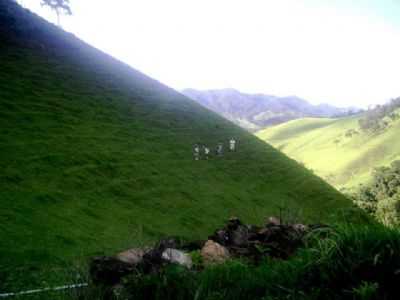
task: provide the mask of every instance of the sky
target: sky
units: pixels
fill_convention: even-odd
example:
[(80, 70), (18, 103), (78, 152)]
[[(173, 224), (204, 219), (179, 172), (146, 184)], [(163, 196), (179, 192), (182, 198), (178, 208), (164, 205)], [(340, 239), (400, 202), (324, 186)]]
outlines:
[[(70, 0), (73, 16), (61, 18), (61, 24), (64, 29), (148, 75), (178, 90), (186, 88), (207, 89), (232, 88), (249, 93), (261, 93), (282, 96), (296, 95), (314, 103), (327, 103), (339, 106), (353, 106), (366, 107), (372, 104), (383, 103), (400, 95), (399, 73), (400, 69), (400, 0), (167, 0)], [(21, 0), (17, 2), (55, 23), (55, 15), (48, 9), (40, 6), (40, 0)]]

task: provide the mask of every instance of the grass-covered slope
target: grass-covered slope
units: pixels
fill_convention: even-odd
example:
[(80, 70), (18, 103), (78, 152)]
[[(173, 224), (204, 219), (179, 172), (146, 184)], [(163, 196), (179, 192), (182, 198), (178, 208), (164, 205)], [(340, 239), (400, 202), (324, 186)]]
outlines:
[(391, 121), (389, 126), (383, 131), (375, 133), (360, 130), (358, 121), (365, 115), (357, 115), (352, 117), (336, 119), (304, 119), (292, 121), (281, 125), (258, 132), (257, 136), (270, 143), (291, 157), (301, 162), (334, 185), (339, 188), (348, 188), (352, 189), (358, 187), (360, 183), (365, 183), (369, 181), (373, 169), (380, 166), (388, 165), (393, 161), (400, 158), (400, 141), (398, 137), (400, 130), (400, 120)]
[[(179, 235), (195, 238), (209, 232), (230, 215), (236, 215), (250, 222), (261, 222), (265, 216), (278, 213), (278, 206), (286, 206), (302, 213), (307, 220), (326, 220), (335, 210), (349, 205), (342, 195), (298, 164), (250, 134), (169, 88), (59, 30), (20, 8), (13, 1), (0, 1), (0, 268), (0, 281), (5, 289), (10, 274), (23, 277), (40, 268), (103, 252), (111, 252), (155, 239), (163, 235)], [(199, 142), (213, 146), (234, 136), (238, 142), (238, 151), (218, 159), (194, 161), (192, 155), (192, 144)]]

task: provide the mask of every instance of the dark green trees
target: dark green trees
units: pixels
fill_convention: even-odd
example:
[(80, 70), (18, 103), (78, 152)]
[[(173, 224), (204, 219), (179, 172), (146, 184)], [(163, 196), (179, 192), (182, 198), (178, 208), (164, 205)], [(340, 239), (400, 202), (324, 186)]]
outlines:
[(379, 105), (375, 108), (366, 112), (365, 117), (359, 120), (359, 126), (362, 131), (367, 131), (372, 133), (376, 133), (383, 130), (388, 126), (390, 121), (395, 121), (400, 117), (396, 111), (400, 106), (400, 98), (391, 99), (390, 103), (383, 105)]
[(368, 186), (363, 186), (358, 193), (354, 195), (354, 200), (358, 205), (369, 213), (377, 217), (377, 219), (387, 225), (400, 225), (400, 161), (394, 161), (390, 167), (382, 167), (375, 170), (373, 180)]

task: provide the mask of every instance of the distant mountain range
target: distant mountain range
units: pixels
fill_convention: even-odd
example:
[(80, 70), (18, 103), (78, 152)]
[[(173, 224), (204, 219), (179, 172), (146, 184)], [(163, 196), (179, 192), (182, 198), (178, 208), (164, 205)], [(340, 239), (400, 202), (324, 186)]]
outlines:
[(244, 128), (251, 131), (256, 131), (262, 128), (286, 122), (290, 120), (307, 117), (334, 117), (343, 116), (356, 111), (360, 111), (360, 109), (352, 107), (346, 108), (339, 108), (326, 104), (312, 105), (307, 101), (296, 96), (280, 97), (271, 95), (257, 94), (248, 94), (232, 89), (206, 90), (184, 89), (182, 93), (209, 109), (214, 111)]

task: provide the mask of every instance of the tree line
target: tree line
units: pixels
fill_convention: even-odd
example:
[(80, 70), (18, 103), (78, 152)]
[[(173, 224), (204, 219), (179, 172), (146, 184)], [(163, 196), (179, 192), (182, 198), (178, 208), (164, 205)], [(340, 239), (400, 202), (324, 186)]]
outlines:
[(393, 99), (387, 104), (383, 105), (379, 105), (373, 109), (367, 111), (364, 118), (359, 120), (359, 126), (362, 131), (370, 132), (375, 133), (383, 130), (388, 127), (390, 120), (394, 121), (400, 118), (399, 114), (395, 112), (400, 106), (400, 96), (399, 98)]
[(375, 169), (371, 183), (362, 187), (359, 191), (351, 196), (357, 205), (386, 225), (393, 226), (400, 225), (400, 160), (398, 160), (393, 162), (389, 167), (382, 167)]

